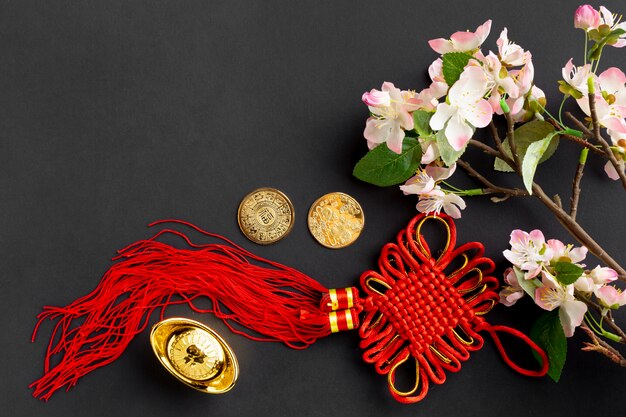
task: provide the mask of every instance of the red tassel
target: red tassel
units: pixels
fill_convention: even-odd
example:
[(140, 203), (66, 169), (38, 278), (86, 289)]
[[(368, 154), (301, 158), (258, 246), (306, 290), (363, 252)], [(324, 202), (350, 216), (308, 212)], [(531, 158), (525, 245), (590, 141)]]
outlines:
[[(398, 242), (384, 245), (379, 263), (379, 271), (366, 271), (361, 278), (361, 285), (368, 297), (361, 300), (355, 287), (330, 290), (299, 271), (254, 255), (224, 238), (204, 231), (188, 223), (173, 220), (169, 221), (187, 226), (205, 235), (219, 239), (222, 243), (195, 245), (182, 232), (166, 229), (147, 240), (137, 242), (120, 251), (116, 263), (106, 273), (95, 290), (66, 307), (45, 307), (35, 328), (33, 340), (42, 321), (47, 318), (57, 320), (46, 354), (43, 377), (31, 384), (34, 396), (47, 401), (57, 389), (74, 387), (80, 377), (117, 359), (135, 336), (147, 327), (151, 313), (161, 308), (161, 320), (167, 305), (186, 304), (198, 313), (212, 313), (223, 321), (233, 332), (258, 341), (280, 341), (292, 348), (302, 349), (333, 332), (359, 328), (359, 314), (365, 311), (360, 332), (365, 361), (374, 364), (378, 373), (387, 375), (389, 389), (396, 400), (405, 403), (419, 402), (427, 395), (429, 383), (442, 384), (446, 379), (446, 372), (458, 372), (471, 353), (483, 347), (483, 337), (477, 332), (488, 331), (506, 363), (518, 372), (530, 376), (544, 376), (548, 369), (548, 359), (542, 349), (519, 331), (502, 326), (491, 326), (482, 318), (497, 302), (498, 280), (488, 275), (494, 270), (493, 260), (483, 257), (483, 244), (472, 242), (456, 247), (456, 229), (451, 217), (444, 215), (434, 216), (419, 214), (398, 235)], [(514, 336), (534, 350), (543, 360), (539, 370), (524, 369), (508, 358), (497, 332)], [(447, 235), (447, 242), (442, 254), (435, 259), (421, 231), (422, 223), (433, 218), (443, 225)], [(417, 378), (412, 390), (403, 393), (394, 386), (396, 369), (410, 361)], [(163, 234), (179, 235), (190, 248), (178, 249), (156, 240)], [(209, 308), (200, 308), (195, 301), (203, 297), (212, 301)], [(60, 363), (51, 368), (51, 357), (61, 355)]]
[[(221, 236), (209, 233), (185, 222), (168, 221), (186, 225), (203, 234), (220, 239), (223, 243), (196, 245), (182, 233), (169, 229), (161, 231), (150, 239), (137, 242), (120, 251), (115, 260), (120, 260), (106, 272), (98, 286), (89, 294), (64, 307), (46, 306), (39, 316), (33, 335), (34, 340), (40, 324), (46, 319), (57, 320), (46, 354), (43, 377), (31, 384), (34, 396), (47, 401), (57, 389), (65, 387), (69, 390), (84, 375), (117, 359), (135, 336), (147, 327), (151, 313), (160, 307), (162, 319), (166, 306), (174, 304), (186, 304), (196, 312), (213, 314), (224, 321), (231, 331), (257, 341), (278, 341), (297, 349), (305, 348), (320, 338), (331, 333), (328, 313), (321, 310), (320, 301), (328, 289), (299, 271), (254, 255)], [(155, 240), (166, 233), (180, 236), (191, 249), (178, 249)], [(196, 300), (203, 297), (210, 299), (212, 304), (208, 309), (196, 306)], [(51, 368), (51, 358), (58, 354), (62, 355), (60, 362)], [(162, 220), (151, 225), (167, 222)]]

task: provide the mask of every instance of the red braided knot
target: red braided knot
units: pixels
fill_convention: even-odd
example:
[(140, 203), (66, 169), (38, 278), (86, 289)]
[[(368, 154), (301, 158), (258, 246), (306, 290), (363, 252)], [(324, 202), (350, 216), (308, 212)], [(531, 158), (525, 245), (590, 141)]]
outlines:
[[(492, 335), (506, 362), (519, 372), (528, 375), (544, 375), (548, 364), (544, 352), (522, 333), (502, 326), (492, 327), (482, 318), (497, 302), (498, 279), (487, 275), (494, 271), (494, 261), (483, 256), (484, 248), (479, 242), (470, 242), (456, 248), (456, 229), (451, 219), (446, 215), (434, 216), (419, 215), (410, 222), (407, 228), (399, 233), (397, 242), (384, 245), (379, 261), (379, 272), (367, 271), (361, 277), (361, 285), (368, 297), (363, 301), (364, 315), (360, 329), (361, 347), (365, 349), (364, 360), (375, 365), (377, 372), (388, 376), (389, 389), (396, 400), (407, 403), (420, 401), (427, 394), (429, 382), (441, 384), (446, 380), (445, 370), (456, 372), (460, 370), (462, 361), (469, 359), (469, 352), (480, 349), (485, 341), (477, 332), (486, 330)], [(505, 354), (495, 330), (504, 331), (520, 338), (540, 354), (544, 365), (540, 371), (529, 371), (514, 364)], [(421, 231), (422, 223), (435, 218), (445, 227), (448, 236), (447, 243), (441, 255), (435, 259)], [(395, 387), (395, 370), (408, 360), (414, 357), (416, 382), (411, 390), (401, 391)]]

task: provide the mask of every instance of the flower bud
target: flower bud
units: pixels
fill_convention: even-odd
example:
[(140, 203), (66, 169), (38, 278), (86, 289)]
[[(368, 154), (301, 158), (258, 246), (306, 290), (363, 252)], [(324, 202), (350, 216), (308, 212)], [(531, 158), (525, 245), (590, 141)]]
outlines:
[(597, 29), (600, 24), (600, 13), (591, 6), (587, 4), (579, 7), (576, 11), (574, 17), (574, 27), (577, 28), (582, 29), (587, 31), (591, 29)]
[(374, 107), (381, 107), (390, 106), (391, 102), (390, 96), (387, 91), (380, 91), (373, 89), (369, 92), (365, 92), (362, 96), (362, 100), (366, 105)]

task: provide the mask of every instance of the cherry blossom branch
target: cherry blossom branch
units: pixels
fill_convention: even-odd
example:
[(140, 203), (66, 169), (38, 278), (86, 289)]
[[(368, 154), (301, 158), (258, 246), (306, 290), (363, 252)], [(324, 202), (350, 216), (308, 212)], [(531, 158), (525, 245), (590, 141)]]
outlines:
[[(554, 214), (557, 219), (572, 236), (582, 244), (587, 247), (589, 251), (618, 273), (620, 279), (626, 281), (626, 270), (608, 254), (604, 250), (575, 220), (552, 200), (537, 183), (533, 182), (532, 187), (533, 195), (537, 198)], [(514, 165), (509, 164), (521, 177), (521, 171), (519, 163), (519, 157), (514, 152), (512, 147), (513, 155), (516, 160)], [(507, 129), (509, 133), (513, 132), (514, 123), (509, 113), (505, 113), (507, 124)], [(514, 141), (514, 136), (509, 136), (508, 140), (511, 145)]]
[(491, 156), (495, 157), (500, 158), (501, 153), (500, 152), (485, 144), (484, 143), (474, 139), (470, 139), (469, 144), (470, 145), (480, 149), (481, 150), (485, 153)]
[(587, 137), (593, 137), (593, 133), (589, 130), (585, 124), (583, 123), (570, 112), (565, 112), (565, 116), (569, 118)]
[(570, 199), (570, 216), (572, 220), (576, 220), (577, 210), (581, 189), (580, 184), (583, 175), (585, 164), (580, 162), (579, 162), (576, 170), (573, 182), (572, 189), (572, 195)]
[(475, 178), (481, 182), (487, 188), (483, 188), (483, 194), (502, 194), (506, 196), (528, 196), (528, 192), (524, 190), (516, 188), (511, 188), (501, 187), (496, 185), (492, 183), (483, 176), (477, 171), (467, 162), (460, 159), (456, 163), (463, 168), (469, 175)]
[(591, 340), (591, 342), (585, 342), (585, 346), (581, 349), (584, 351), (594, 351), (599, 353), (605, 356), (617, 364), (623, 367), (626, 367), (626, 358), (623, 357), (619, 351), (611, 346), (606, 342), (602, 340), (583, 322), (580, 327), (588, 336)]
[(496, 127), (493, 121), (494, 120), (492, 120), (489, 125), (493, 139), (496, 144), (496, 146), (501, 155), (505, 155), (506, 153), (504, 150), (502, 142), (500, 138)]
[(622, 168), (622, 167), (611, 150), (609, 145), (605, 139), (602, 136), (600, 132), (600, 125), (597, 116), (595, 101), (595, 92), (590, 91), (588, 95), (590, 111), (592, 121), (594, 137), (596, 141), (600, 144), (609, 160), (618, 174), (623, 187), (626, 191), (626, 173)]
[[(533, 196), (545, 205), (569, 233), (579, 242), (588, 248), (588, 250), (609, 267), (615, 270), (621, 280), (626, 281), (626, 270), (605, 251), (576, 221), (576, 219), (566, 212), (563, 208), (547, 195), (541, 186), (534, 182), (532, 184)], [(487, 145), (483, 144), (478, 147), (484, 151), (503, 160), (506, 163), (516, 172), (521, 176), (521, 165), (519, 165), (519, 157), (514, 151), (512, 145), (512, 154), (515, 159), (515, 161), (510, 158), (505, 154), (495, 150)], [(483, 176), (464, 161), (459, 161), (459, 165), (471, 175), (478, 180), (488, 188), (494, 190), (507, 190), (501, 193), (508, 196), (521, 194), (510, 194), (510, 189), (497, 186)], [(505, 114), (507, 121), (507, 131), (512, 135), (513, 127), (513, 121), (509, 114)], [(513, 136), (508, 136), (509, 144), (514, 144)]]
[(507, 125), (507, 137), (509, 146), (511, 150), (511, 153), (513, 157), (514, 165), (513, 169), (521, 175), (521, 162), (518, 155), (516, 147), (517, 146), (514, 139), (514, 122), (509, 112), (505, 112), (504, 115), (506, 119)]
[[(592, 144), (585, 140), (567, 133), (560, 133), (559, 135), (560, 137), (568, 140), (588, 149), (594, 153), (604, 158), (608, 158), (607, 157), (604, 152)], [(551, 119), (547, 120), (557, 129), (561, 129), (561, 126), (558, 125), (558, 123)], [(581, 122), (576, 119), (579, 124)], [(570, 113), (571, 118), (572, 117)]]

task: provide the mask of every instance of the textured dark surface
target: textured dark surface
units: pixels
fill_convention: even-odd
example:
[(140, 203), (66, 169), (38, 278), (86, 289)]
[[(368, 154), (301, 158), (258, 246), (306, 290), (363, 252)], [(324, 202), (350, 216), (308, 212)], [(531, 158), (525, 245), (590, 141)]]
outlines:
[[(490, 342), (442, 386), (433, 387), (423, 403), (409, 406), (395, 403), (386, 390), (386, 380), (361, 361), (357, 333), (334, 335), (301, 352), (280, 345), (256, 343), (230, 333), (212, 317), (199, 317), (180, 307), (169, 312), (199, 319), (218, 330), (238, 354), (242, 375), (234, 390), (223, 396), (206, 396), (190, 390), (166, 374), (150, 352), (147, 332), (137, 337), (120, 360), (85, 377), (70, 393), (59, 392), (46, 404), (31, 397), (27, 385), (41, 375), (49, 324), (35, 344), (29, 342), (36, 315), (44, 304), (64, 305), (93, 289), (116, 250), (149, 234), (145, 227), (151, 220), (176, 217), (228, 236), (258, 254), (298, 268), (334, 288), (353, 285), (362, 271), (374, 267), (379, 249), (413, 216), (415, 200), (394, 188), (378, 189), (351, 178), (352, 167), (367, 150), (362, 135), (367, 111), (360, 101), (361, 93), (390, 80), (401, 88), (424, 89), (427, 67), (436, 57), (425, 41), (494, 20), (492, 33), (485, 45), (492, 51), (501, 28), (507, 26), (510, 38), (533, 52), (537, 84), (547, 92), (550, 110), (557, 111), (559, 99), (556, 83), (566, 59), (582, 57), (582, 32), (573, 30), (572, 17), (578, 1), (335, 2), (125, 1), (2, 1), (0, 10), (0, 266), (3, 345), (1, 411), (4, 416), (138, 415), (289, 416), (299, 415), (434, 416), (505, 414), (509, 416), (601, 414), (618, 411), (626, 385), (625, 372), (598, 355), (578, 351), (583, 339), (579, 333), (569, 341), (569, 359), (560, 383), (521, 377), (505, 367)], [(483, 198), (471, 199), (458, 224), (460, 241), (481, 240), (502, 270), (509, 232), (515, 228), (541, 228), (547, 236), (572, 241), (539, 202), (519, 199), (495, 205)], [(578, 218), (617, 260), (624, 262), (624, 194), (619, 185), (604, 178), (601, 161), (592, 156), (584, 180)], [(285, 240), (268, 247), (253, 245), (238, 232), (235, 214), (240, 198), (259, 186), (277, 187), (291, 197), (296, 209), (295, 229)], [(350, 248), (334, 251), (319, 246), (307, 232), (305, 218), (310, 204), (321, 194), (343, 190), (358, 199), (366, 212), (366, 227), (360, 239)], [(552, 194), (558, 192), (567, 200), (578, 149), (564, 142), (553, 160), (539, 170), (538, 178)], [(538, 311), (525, 303), (510, 310), (499, 306), (488, 317), (492, 323), (507, 323), (528, 331)], [(603, 56), (603, 64), (625, 67), (626, 51), (612, 49)], [(469, 160), (486, 170), (492, 162), (473, 151)], [(611, 10), (626, 12), (623, 1), (604, 1)], [(472, 182), (460, 175), (454, 180), (469, 186)], [(515, 183), (502, 174), (496, 180)]]

